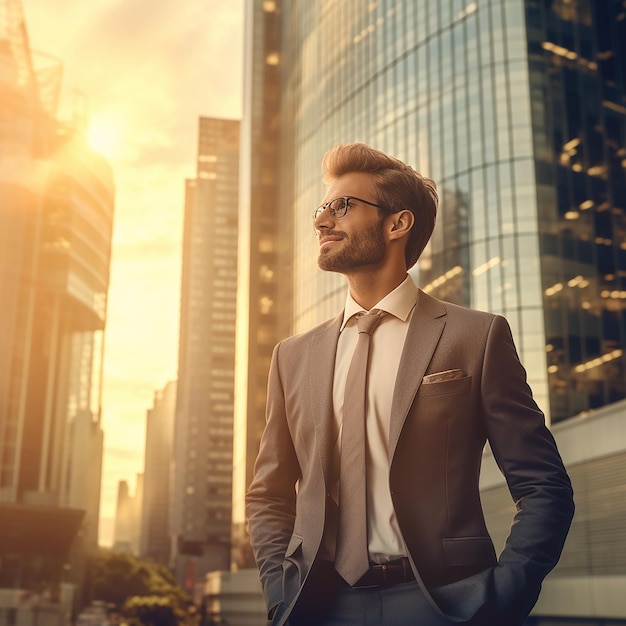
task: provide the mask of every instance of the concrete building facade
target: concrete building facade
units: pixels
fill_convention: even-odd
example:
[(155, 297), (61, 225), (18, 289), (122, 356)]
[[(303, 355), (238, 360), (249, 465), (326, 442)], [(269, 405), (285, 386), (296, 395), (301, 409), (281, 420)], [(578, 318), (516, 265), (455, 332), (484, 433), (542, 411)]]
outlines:
[(155, 393), (153, 408), (147, 411), (145, 456), (144, 460), (143, 487), (141, 508), (140, 557), (165, 566), (169, 565), (171, 543), (169, 526), (170, 506), (172, 485), (171, 476), (171, 463), (173, 451), (174, 425), (176, 406), (176, 381), (169, 381), (163, 389)]
[(136, 474), (135, 488), (132, 492), (129, 482), (125, 480), (118, 481), (118, 486), (114, 530), (113, 551), (139, 556), (140, 549), (142, 521), (141, 517), (143, 497), (143, 474)]
[(235, 320), (237, 272), (239, 121), (200, 117), (196, 178), (186, 182), (178, 380), (174, 442), (173, 490), (170, 525), (173, 542), (173, 564), (179, 581), (191, 592), (197, 583), (203, 581), (205, 572), (230, 568), (232, 490)]

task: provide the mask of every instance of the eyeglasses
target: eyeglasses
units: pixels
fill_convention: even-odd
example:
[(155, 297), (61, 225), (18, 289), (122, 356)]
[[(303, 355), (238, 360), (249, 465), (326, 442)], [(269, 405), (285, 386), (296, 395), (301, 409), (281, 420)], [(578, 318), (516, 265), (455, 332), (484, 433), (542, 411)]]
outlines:
[(379, 209), (386, 210), (384, 206), (353, 196), (342, 196), (330, 200), (316, 209), (313, 215), (313, 220), (316, 220), (323, 211), (328, 207), (332, 219), (340, 219), (344, 217), (350, 207), (350, 200), (355, 200), (362, 203), (379, 208)]

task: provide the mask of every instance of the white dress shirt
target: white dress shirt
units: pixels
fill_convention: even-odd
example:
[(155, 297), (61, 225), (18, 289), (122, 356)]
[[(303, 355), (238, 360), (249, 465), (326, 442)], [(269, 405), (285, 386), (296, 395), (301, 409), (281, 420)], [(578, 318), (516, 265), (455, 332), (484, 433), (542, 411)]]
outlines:
[[(370, 345), (366, 418), (367, 448), (366, 446), (368, 541), (370, 561), (382, 563), (407, 555), (393, 506), (389, 486), (389, 433), (391, 408), (397, 372), (409, 325), (417, 301), (418, 289), (408, 274), (406, 279), (372, 308), (387, 312), (373, 334)], [(348, 370), (358, 337), (355, 315), (364, 310), (348, 293), (336, 354), (333, 391), (333, 404), (338, 436), (335, 448), (335, 461), (339, 464), (342, 419), (345, 387)]]

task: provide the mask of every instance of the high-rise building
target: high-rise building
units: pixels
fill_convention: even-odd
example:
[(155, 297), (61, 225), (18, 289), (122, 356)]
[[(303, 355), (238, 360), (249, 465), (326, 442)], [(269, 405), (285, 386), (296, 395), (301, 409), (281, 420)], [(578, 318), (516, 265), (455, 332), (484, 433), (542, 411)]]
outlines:
[(292, 174), (288, 164), (289, 154), (280, 151), (281, 113), (279, 107), (281, 96), (281, 17), (278, 2), (247, 2), (245, 36), (244, 95), (244, 115), (242, 120), (241, 149), (237, 321), (237, 355), (233, 492), (233, 550), (232, 563), (234, 567), (251, 567), (254, 563), (245, 529), (244, 493), (251, 479), (259, 440), (264, 424), (267, 374), (273, 348), (279, 339), (287, 336), (291, 323), (291, 256), (293, 213), (280, 199), (281, 181)]
[[(9, 547), (0, 546), (0, 588), (28, 584), (57, 593), (62, 580), (72, 579), (77, 569), (67, 564), (69, 546), (74, 542), (75, 554), (97, 545), (102, 450), (101, 405), (102, 352), (108, 290), (114, 199), (112, 171), (106, 161), (87, 146), (81, 129), (61, 122), (56, 118), (56, 96), (59, 90), (60, 63), (54, 63), (43, 73), (38, 72), (30, 48), (20, 0), (1, 0), (0, 9), (0, 277), (0, 520), (10, 520), (12, 530), (2, 530)], [(45, 561), (45, 581), (38, 576)]]
[(237, 277), (237, 259), (239, 151), (239, 121), (200, 117), (196, 178), (186, 182), (178, 380), (174, 452), (174, 479), (171, 526), (174, 543), (174, 564), (179, 581), (190, 590), (208, 571), (229, 569), (231, 531), (235, 324)]
[(169, 566), (170, 546), (169, 522), (171, 485), (171, 463), (173, 451), (174, 423), (176, 404), (176, 381), (169, 381), (162, 390), (155, 393), (153, 406), (147, 413), (145, 453), (143, 480), (143, 494), (141, 508), (140, 557), (147, 560)]
[[(289, 316), (290, 332), (306, 331), (343, 308), (346, 288), (343, 276), (319, 271), (311, 215), (325, 194), (320, 165), (324, 152), (337, 143), (360, 140), (395, 155), (437, 181), (441, 199), (437, 228), (418, 266), (411, 273), (425, 291), (443, 299), (507, 316), (537, 400), (552, 425), (575, 483), (578, 511), (562, 561), (548, 580), (539, 613), (575, 619), (626, 614), (626, 606), (612, 581), (626, 581), (626, 549), (620, 522), (626, 511), (613, 497), (626, 487), (626, 354), (626, 10), (621, 0), (393, 0), (362, 3), (319, 0), (303, 3), (249, 0), (243, 138), (251, 151), (251, 162), (264, 167), (267, 147), (253, 122), (262, 110), (266, 120), (278, 113), (279, 170), (271, 172), (278, 182), (275, 229), (283, 223), (291, 226), (292, 304), (278, 309)], [(496, 536), (504, 538), (511, 514), (501, 515), (507, 487), (486, 469), (484, 487), (485, 509)], [(260, 411), (247, 411), (248, 427), (239, 445), (248, 446), (263, 422)], [(600, 592), (608, 594), (604, 609), (596, 608)], [(256, 233), (247, 221), (242, 241)], [(242, 214), (249, 210), (243, 197)]]
[[(16, 156), (24, 170), (22, 180), (10, 178), (15, 169), (9, 148), (5, 145), (0, 163), (2, 196), (0, 218), (8, 228), (1, 228), (3, 240), (0, 279), (7, 288), (1, 315), (6, 324), (0, 324), (3, 345), (0, 408), (0, 501), (25, 501), (90, 508), (92, 523), (97, 528), (98, 511), (76, 494), (85, 491), (84, 481), (98, 485), (101, 468), (101, 451), (89, 456), (89, 465), (80, 467), (81, 478), (77, 477), (73, 466), (74, 434), (80, 429), (87, 438), (78, 443), (98, 449), (102, 435), (100, 426), (102, 355), (112, 233), (113, 189), (110, 169), (101, 157), (89, 149), (80, 136), (63, 126), (56, 125), (34, 139), (48, 143), (45, 154), (31, 155), (29, 178), (26, 163)], [(81, 424), (86, 418), (91, 424), (86, 431)]]
[(71, 421), (68, 428), (66, 489), (68, 494), (64, 505), (74, 508), (87, 510), (87, 514), (83, 530), (86, 547), (92, 551), (98, 544), (98, 520), (101, 491), (101, 484), (104, 443), (104, 435), (99, 423), (93, 419), (92, 412), (85, 410), (79, 410)]
[(127, 480), (119, 480), (118, 484), (114, 530), (113, 549), (117, 552), (132, 553), (131, 542), (132, 506), (132, 496), (130, 492), (129, 484)]
[(114, 529), (114, 538), (113, 547), (114, 551), (140, 556), (141, 531), (142, 521), (141, 517), (143, 497), (143, 474), (136, 474), (135, 490), (132, 494), (128, 480), (119, 480), (118, 488)]

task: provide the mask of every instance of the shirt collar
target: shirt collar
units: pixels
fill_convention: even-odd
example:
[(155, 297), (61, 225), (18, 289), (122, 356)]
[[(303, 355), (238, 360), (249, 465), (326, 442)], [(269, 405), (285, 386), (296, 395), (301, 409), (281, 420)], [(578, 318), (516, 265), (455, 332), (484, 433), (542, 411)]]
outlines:
[[(406, 322), (417, 301), (418, 294), (418, 290), (410, 275), (407, 274), (406, 279), (397, 287), (385, 296), (376, 304), (371, 308), (383, 310), (404, 322)], [(348, 291), (341, 329), (342, 331), (350, 319), (356, 314), (360, 312), (365, 312), (365, 309), (354, 300)]]

